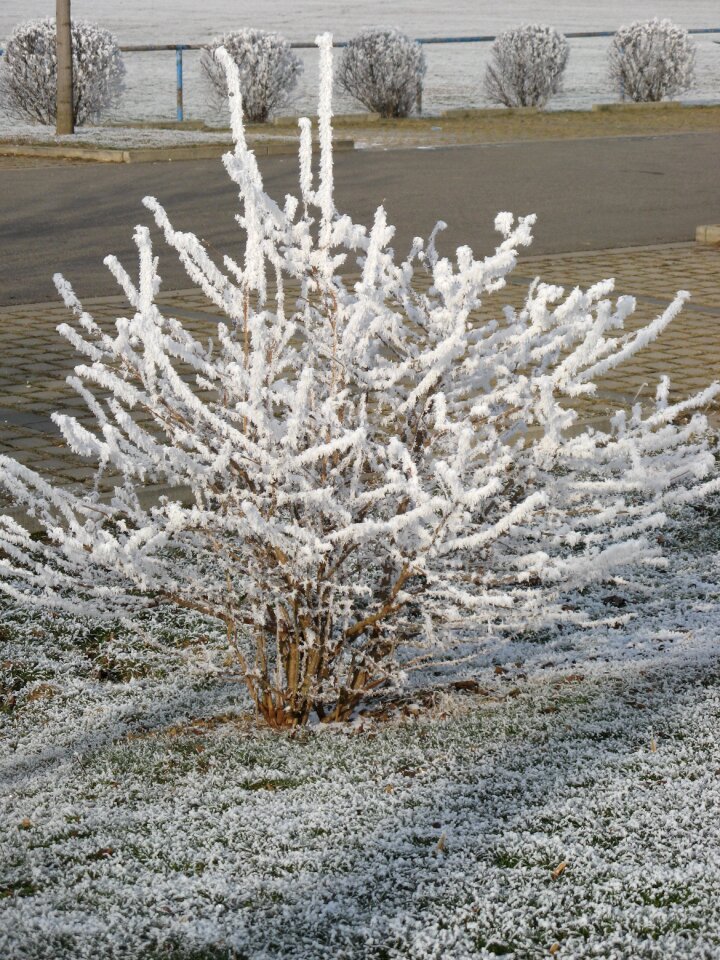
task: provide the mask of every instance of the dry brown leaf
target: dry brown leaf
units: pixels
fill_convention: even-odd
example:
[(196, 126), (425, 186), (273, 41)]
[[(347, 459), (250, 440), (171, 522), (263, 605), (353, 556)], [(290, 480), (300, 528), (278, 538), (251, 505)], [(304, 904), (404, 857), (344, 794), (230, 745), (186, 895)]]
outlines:
[(105, 847), (107, 848), (102, 848), (97, 851), (89, 856), (88, 859), (93, 860), (100, 860), (107, 859), (113, 856), (114, 851), (112, 847)]
[(445, 852), (446, 846), (446, 834), (447, 833), (443, 832), (437, 844), (437, 850), (440, 852)]
[(387, 784), (384, 788), (384, 792), (387, 794), (392, 794), (394, 791), (394, 786), (391, 784)]
[(567, 868), (567, 861), (563, 861), (551, 872), (552, 879), (558, 879), (561, 875)]
[(19, 828), (25, 830), (30, 829), (33, 825), (30, 819), (26, 817), (19, 823)]
[(26, 698), (26, 702), (32, 702), (41, 699), (48, 699), (54, 697), (58, 690), (52, 685), (48, 683), (42, 683), (33, 690)]
[(585, 675), (578, 673), (573, 673), (575, 674), (570, 674), (562, 678), (561, 677), (557, 684), (571, 684), (581, 682), (585, 679)]
[(560, 943), (556, 942), (552, 944), (552, 945), (549, 949), (550, 955), (554, 955), (558, 953), (560, 949)]

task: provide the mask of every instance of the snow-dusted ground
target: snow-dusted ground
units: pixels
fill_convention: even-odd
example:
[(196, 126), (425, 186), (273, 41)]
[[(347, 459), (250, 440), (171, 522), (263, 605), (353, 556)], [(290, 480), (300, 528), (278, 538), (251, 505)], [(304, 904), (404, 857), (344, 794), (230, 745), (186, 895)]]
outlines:
[(110, 147), (118, 149), (190, 145), (200, 143), (231, 143), (231, 138), (228, 132), (206, 132), (190, 130), (160, 129), (149, 129), (126, 127), (81, 127), (71, 136), (56, 136), (52, 128), (40, 125), (28, 124), (6, 119), (0, 116), (0, 142), (55, 144), (74, 146)]
[(11, 958), (294, 958), (389, 958), (542, 957), (555, 947), (561, 958), (706, 958), (720, 954), (720, 675), (717, 658), (720, 505), (691, 511), (668, 537), (671, 568), (654, 579), (611, 583), (577, 601), (618, 620), (595, 634), (486, 638), (478, 664), (462, 668), (478, 681), (482, 693), (436, 693), (434, 708), (421, 691), (433, 683), (447, 689), (449, 674), (417, 678), (413, 704), (398, 720), (345, 733), (335, 730), (305, 730), (294, 738), (256, 731), (246, 717), (247, 704), (217, 635), (181, 616), (122, 638), (51, 618), (41, 620), (8, 608), (1, 614), (0, 711), (0, 956)]
[[(399, 0), (391, 5), (383, 0), (355, 0), (351, 3), (315, 0), (298, 5), (290, 0), (246, 0), (241, 4), (227, 0), (156, 0), (151, 6), (144, 0), (73, 0), (73, 15), (95, 21), (114, 32), (123, 44), (206, 43), (216, 34), (246, 26), (279, 31), (293, 41), (311, 42), (317, 34), (330, 29), (338, 39), (347, 39), (366, 25), (397, 26), (414, 37), (490, 35), (522, 23), (545, 22), (562, 31), (614, 30), (632, 20), (667, 16), (688, 28), (720, 27), (717, 0), (607, 0), (601, 4), (587, 0), (517, 0), (505, 4), (490, 0), (454, 0), (453, 4), (426, 0)], [(423, 101), (425, 111), (433, 115), (450, 107), (487, 106), (482, 79), (491, 48), (488, 43), (428, 45), (425, 49), (428, 65)], [(175, 51), (126, 53), (127, 90), (115, 110), (113, 119), (175, 117)], [(551, 109), (584, 109), (596, 102), (616, 99), (607, 77), (607, 38), (573, 39), (564, 90), (551, 103)], [(720, 82), (720, 34), (695, 37), (698, 44), (697, 86), (684, 98), (691, 101), (718, 102)], [(207, 88), (199, 69), (199, 51), (184, 52), (185, 107), (188, 117), (210, 118)], [(299, 50), (305, 71), (284, 112), (295, 115), (315, 109), (318, 63), (316, 50)], [(4, 0), (0, 6), (0, 48), (18, 21), (48, 14), (48, 0)], [(361, 109), (349, 98), (337, 98), (338, 113)]]

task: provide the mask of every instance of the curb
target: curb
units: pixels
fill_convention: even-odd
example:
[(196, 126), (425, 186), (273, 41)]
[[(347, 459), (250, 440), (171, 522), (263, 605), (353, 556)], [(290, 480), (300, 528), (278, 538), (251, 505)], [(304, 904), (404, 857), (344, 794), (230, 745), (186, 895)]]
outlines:
[(682, 101), (665, 101), (637, 102), (629, 101), (627, 102), (616, 102), (593, 104), (592, 111), (599, 112), (635, 112), (645, 110), (657, 110), (678, 109), (683, 107)]
[[(0, 143), (0, 156), (78, 160), (88, 162), (114, 163), (156, 162), (209, 159), (218, 159), (234, 147), (233, 142), (205, 143), (191, 145), (129, 148), (131, 149), (80, 147), (51, 144), (26, 144)], [(249, 146), (257, 156), (296, 155), (298, 148), (297, 140), (278, 140), (249, 141)], [(336, 153), (355, 150), (355, 142), (351, 139), (335, 140), (333, 146)], [(317, 151), (319, 145), (313, 144), (313, 150)]]
[(123, 151), (108, 149), (98, 149), (78, 147), (65, 147), (54, 145), (30, 144), (20, 144), (0, 143), (0, 156), (39, 158), (45, 157), (57, 159), (68, 159), (95, 162), (123, 162)]
[(716, 224), (714, 225), (701, 225), (696, 228), (696, 242), (711, 245), (720, 245), (720, 224)]

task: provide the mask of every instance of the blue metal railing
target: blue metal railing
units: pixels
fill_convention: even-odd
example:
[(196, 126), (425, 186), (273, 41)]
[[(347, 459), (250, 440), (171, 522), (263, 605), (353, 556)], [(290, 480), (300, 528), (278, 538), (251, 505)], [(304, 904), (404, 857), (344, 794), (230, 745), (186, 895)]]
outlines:
[[(199, 50), (204, 48), (206, 44), (183, 44), (181, 45), (132, 45), (122, 46), (121, 50), (128, 52), (139, 52), (176, 49), (177, 77), (177, 91), (176, 95), (177, 109), (177, 120), (182, 122), (184, 118), (183, 91), (183, 50)], [(421, 44), (426, 45), (468, 43), (483, 43), (492, 42), (496, 39), (496, 35), (476, 35), (474, 36), (444, 37), (421, 37), (416, 40)], [(594, 38), (608, 38), (614, 36), (615, 31), (594, 31), (590, 32), (570, 32), (563, 34), (569, 39)], [(689, 30), (689, 34), (720, 34), (720, 28), (699, 28)], [(314, 49), (315, 42), (293, 42), (290, 47), (297, 49)], [(340, 48), (347, 46), (347, 41), (334, 41), (333, 47)]]
[[(184, 116), (183, 51), (188, 50), (203, 50), (207, 44), (142, 44), (140, 45), (124, 45), (119, 48), (124, 52), (140, 52), (175, 51), (176, 57), (176, 119), (182, 123)], [(496, 35), (475, 35), (473, 36), (441, 37), (427, 37), (417, 38), (417, 42), (424, 45), (494, 42)], [(615, 31), (592, 31), (588, 32), (568, 32), (563, 35), (569, 39), (598, 38), (608, 38), (614, 36)], [(699, 35), (720, 34), (720, 28), (696, 28), (687, 30), (689, 34)], [(292, 42), (291, 47), (297, 49), (315, 49), (315, 42)], [(333, 47), (340, 48), (347, 46), (347, 41), (334, 41)], [(5, 52), (0, 47), (0, 57)]]
[(183, 121), (184, 117), (183, 94), (183, 51), (185, 48), (181, 45), (176, 46), (176, 81), (177, 121)]

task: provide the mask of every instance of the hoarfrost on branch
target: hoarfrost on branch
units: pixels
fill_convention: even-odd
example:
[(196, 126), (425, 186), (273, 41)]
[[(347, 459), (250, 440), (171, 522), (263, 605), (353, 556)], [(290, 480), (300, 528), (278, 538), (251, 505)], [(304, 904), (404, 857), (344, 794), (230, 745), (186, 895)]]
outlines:
[[(53, 125), (56, 119), (57, 74), (56, 23), (54, 17), (29, 21), (18, 25), (9, 39), (0, 66), (0, 103), (8, 114), (18, 119)], [(96, 120), (116, 102), (122, 93), (125, 69), (118, 43), (111, 33), (95, 24), (74, 19), (71, 24), (73, 76), (73, 105), (75, 122), (79, 125)]]
[(655, 19), (645, 22), (635, 22), (628, 26), (621, 27), (613, 37), (609, 53), (609, 76), (622, 100), (641, 102), (657, 102), (684, 92), (693, 86), (696, 54), (696, 46), (685, 29), (666, 19)]
[(421, 102), (423, 78), (426, 71), (426, 64), (421, 45), (395, 28), (378, 29), (369, 28), (361, 31), (347, 43), (342, 55), (338, 70), (338, 86), (365, 106), (385, 118), (407, 117), (416, 106), (419, 110)]
[(492, 44), (490, 61), (487, 67), (484, 80), (485, 90), (490, 101), (508, 107), (543, 107), (561, 88), (563, 75), (569, 58), (569, 45), (567, 39), (551, 27), (532, 23), (508, 30), (500, 34)]
[(216, 104), (225, 105), (228, 97), (228, 88), (225, 71), (214, 55), (219, 48), (224, 48), (236, 64), (240, 77), (244, 115), (247, 120), (255, 122), (266, 122), (272, 113), (285, 104), (302, 71), (302, 63), (285, 38), (278, 34), (250, 28), (215, 37), (201, 55), (201, 69), (211, 89)]
[[(635, 305), (631, 297), (612, 299), (613, 281), (599, 282), (586, 291), (533, 282), (521, 308), (488, 309), (530, 241), (534, 218), (498, 214), (496, 252), (480, 260), (464, 245), (450, 259), (436, 249), (439, 224), (427, 243), (417, 237), (406, 257), (396, 257), (386, 211), (380, 206), (369, 231), (335, 209), (331, 127), (332, 42), (323, 34), (320, 45), (319, 173), (313, 172), (310, 121), (300, 120), (300, 195), (278, 204), (266, 194), (255, 157), (246, 145), (239, 70), (227, 50), (216, 54), (227, 74), (235, 148), (223, 161), (240, 194), (245, 245), (242, 259), (213, 260), (196, 235), (176, 229), (158, 200), (146, 197), (145, 204), (192, 279), (223, 316), (212, 344), (197, 339), (158, 300), (161, 282), (148, 228), (136, 228), (140, 275), (135, 281), (113, 256), (105, 260), (132, 307), (106, 331), (82, 307), (65, 278), (56, 277), (58, 289), (76, 319), (59, 330), (85, 357), (69, 380), (96, 416), (94, 430), (59, 412), (53, 417), (71, 449), (124, 478), (108, 502), (96, 491), (79, 496), (51, 484), (11, 458), (0, 457), (1, 483), (47, 533), (40, 540), (9, 515), (0, 520), (0, 587), (13, 598), (101, 617), (124, 617), (167, 603), (221, 620), (258, 713), (275, 727), (348, 718), (370, 691), (402, 683), (408, 670), (432, 660), (472, 655), (488, 633), (584, 619), (562, 602), (567, 592), (636, 564), (662, 563), (657, 534), (669, 509), (713, 490), (714, 441), (700, 408), (715, 398), (719, 384), (683, 402), (672, 402), (664, 379), (650, 408), (616, 412), (607, 428), (585, 424), (573, 407), (594, 397), (597, 379), (654, 340), (679, 312), (688, 295), (683, 291), (654, 321), (634, 333), (622, 330)], [(162, 485), (168, 494), (152, 497), (147, 485)]]

